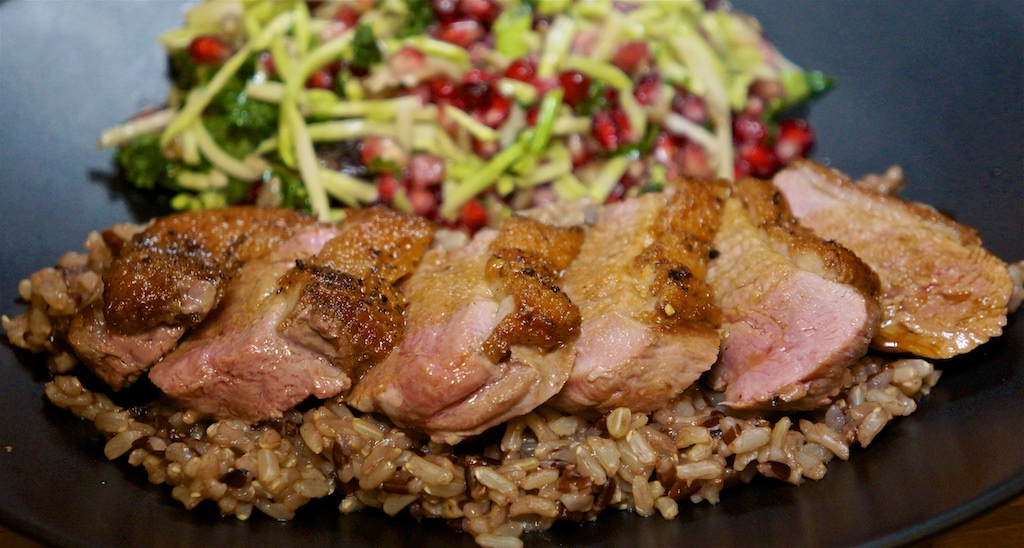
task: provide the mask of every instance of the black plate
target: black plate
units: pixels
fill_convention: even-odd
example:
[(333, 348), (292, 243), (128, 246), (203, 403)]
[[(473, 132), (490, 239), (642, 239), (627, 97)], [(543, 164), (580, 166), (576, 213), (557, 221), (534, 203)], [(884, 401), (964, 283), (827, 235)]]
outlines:
[[(819, 133), (817, 158), (856, 176), (901, 163), (909, 177), (908, 197), (930, 203), (978, 229), (986, 243), (1005, 260), (1024, 259), (1024, 2), (814, 0), (759, 2), (749, 0), (736, 3), (755, 12), (781, 49), (799, 64), (825, 70), (837, 78), (837, 88), (812, 109), (812, 120)], [(1011, 318), (1006, 335), (967, 357), (945, 364), (941, 384), (912, 417), (897, 421), (866, 450), (855, 450), (850, 462), (834, 462), (824, 480), (795, 487), (764, 482), (726, 492), (717, 506), (685, 504), (674, 522), (610, 511), (599, 523), (563, 525), (528, 540), (544, 543), (614, 545), (798, 545), (897, 544), (919, 539), (1002, 502), (1024, 487), (1024, 319)], [(155, 36), (179, 24), (179, 2), (17, 1), (0, 3), (0, 243), (0, 310), (11, 316), (24, 308), (16, 302), (17, 281), (81, 245), (89, 231), (152, 213), (133, 196), (109, 185), (110, 155), (94, 148), (101, 129), (164, 97), (164, 62)], [(220, 518), (211, 508), (189, 513), (170, 498), (169, 488), (148, 485), (143, 472), (102, 457), (102, 440), (81, 422), (44, 402), (40, 359), (0, 347), (0, 519), (51, 544), (109, 546), (160, 545), (314, 545), (470, 543), (469, 536), (452, 533), (438, 523), (386, 518), (376, 511), (341, 517), (335, 501), (307, 506), (296, 521), (281, 524), (257, 515), (248, 522)]]

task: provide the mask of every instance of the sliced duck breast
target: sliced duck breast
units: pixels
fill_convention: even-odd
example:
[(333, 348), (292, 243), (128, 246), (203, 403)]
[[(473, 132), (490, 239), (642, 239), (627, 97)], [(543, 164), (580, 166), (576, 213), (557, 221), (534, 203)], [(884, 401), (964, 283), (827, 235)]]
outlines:
[(83, 363), (114, 389), (121, 389), (131, 384), (155, 363), (173, 349), (187, 330), (200, 323), (219, 302), (225, 285), (244, 262), (263, 255), (303, 227), (316, 222), (312, 217), (293, 211), (238, 206), (209, 211), (180, 213), (158, 218), (127, 242), (113, 230), (104, 231), (102, 238), (115, 256), (103, 275), (102, 299), (85, 306), (75, 314), (67, 329), (67, 340)]
[(352, 214), (336, 226), (311, 225), (284, 242), (266, 256), (246, 262), (227, 286), (222, 303), (182, 344), (151, 370), (150, 379), (170, 397), (218, 418), (237, 418), (251, 422), (274, 417), (310, 396), (328, 398), (347, 390), (362, 371), (387, 355), (401, 335), (404, 324), (403, 296), (391, 285), (411, 270), (432, 240), (433, 226), (424, 220), (377, 207)]
[(688, 387), (715, 363), (720, 341), (717, 329), (721, 317), (704, 278), (713, 236), (717, 229), (723, 186), (715, 182), (679, 181), (673, 191), (662, 194), (649, 194), (600, 208), (594, 225), (588, 229), (581, 251), (564, 275), (564, 290), (580, 308), (582, 320), (573, 372), (552, 405), (571, 412), (604, 412), (623, 406), (642, 413), (659, 409)]
[(225, 283), (238, 268), (248, 260), (264, 255), (298, 230), (315, 222), (312, 217), (295, 211), (244, 206), (236, 206), (221, 209), (180, 213), (157, 218), (122, 249), (104, 276), (104, 311), (106, 322), (110, 327), (122, 333), (135, 333), (160, 325), (197, 325), (216, 306)]
[(853, 251), (877, 273), (881, 281), (882, 322), (871, 346), (880, 350), (911, 353), (928, 358), (947, 358), (967, 352), (1001, 333), (1006, 321), (1007, 305), (1013, 285), (1005, 263), (983, 248), (976, 231), (953, 221), (929, 207), (861, 188), (834, 171), (809, 161), (801, 161), (777, 174), (773, 182), (784, 195), (794, 215), (821, 237), (834, 240)]
[(398, 342), (404, 329), (406, 299), (394, 285), (412, 272), (433, 240), (435, 225), (422, 218), (404, 214), (379, 206), (353, 212), (339, 225), (339, 235), (328, 241), (312, 260), (302, 261), (281, 280), (282, 287), (301, 287), (298, 301), (279, 326), (283, 336), (294, 342), (325, 354), (336, 367), (340, 367), (355, 381), (367, 368), (385, 358)]
[(515, 416), (523, 415), (543, 403), (560, 390), (569, 374), (575, 353), (572, 344), (579, 326), (579, 311), (559, 288), (559, 274), (577, 252), (583, 236), (579, 229), (553, 227), (521, 217), (510, 217), (498, 231), (482, 230), (466, 245), (454, 248), (434, 247), (401, 288), (409, 300), (405, 336), (389, 356), (366, 373), (348, 397), (350, 403), (362, 411), (382, 411), (398, 424), (419, 428), (438, 440), (453, 444)]
[(324, 398), (333, 396), (349, 388), (352, 382), (343, 371), (333, 366), (324, 354), (289, 341), (278, 331), (278, 325), (296, 304), (302, 288), (296, 287), (281, 291), (280, 279), (301, 260), (311, 258), (325, 243), (336, 235), (334, 228), (315, 226), (308, 228), (286, 241), (272, 253), (244, 264), (226, 289), (221, 303), (198, 328), (150, 370), (149, 377), (156, 386), (173, 399), (187, 406), (220, 419), (233, 418), (251, 422), (278, 416), (310, 395)]
[(725, 391), (725, 404), (739, 409), (812, 409), (825, 404), (838, 393), (849, 377), (849, 365), (865, 354), (878, 323), (877, 278), (863, 262), (839, 245), (819, 239), (796, 223), (786, 210), (784, 201), (768, 182), (748, 179), (739, 181), (724, 206), (720, 229), (713, 240), (718, 255), (709, 265), (708, 278), (724, 316), (724, 338), (720, 359), (708, 377), (714, 388)]

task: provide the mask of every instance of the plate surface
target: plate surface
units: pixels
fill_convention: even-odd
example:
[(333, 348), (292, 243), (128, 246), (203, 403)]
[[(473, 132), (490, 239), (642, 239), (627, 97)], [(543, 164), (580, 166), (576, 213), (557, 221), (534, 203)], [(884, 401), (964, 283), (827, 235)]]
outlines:
[[(802, 66), (824, 70), (836, 78), (837, 88), (813, 106), (811, 119), (819, 135), (816, 158), (855, 176), (900, 164), (908, 175), (908, 197), (931, 204), (978, 229), (985, 243), (1004, 260), (1024, 259), (1024, 2), (809, 0), (761, 2), (735, 1), (756, 15), (783, 52)], [(850, 462), (834, 462), (824, 480), (795, 487), (765, 482), (726, 491), (719, 505), (684, 505), (674, 522), (610, 511), (598, 523), (566, 524), (526, 540), (543, 544), (664, 545), (682, 542), (695, 545), (892, 545), (916, 540), (998, 504), (1024, 488), (1024, 318), (1011, 318), (1005, 335), (967, 357), (943, 364), (944, 378), (912, 417), (895, 421), (867, 450), (856, 449)], [(0, 2), (0, 312), (13, 316), (24, 308), (16, 302), (18, 281), (81, 245), (89, 231), (155, 213), (139, 197), (113, 184), (110, 154), (94, 147), (100, 130), (165, 97), (164, 61), (155, 37), (180, 22), (180, 2), (24, 1)], [(257, 515), (248, 522), (220, 518), (211, 508), (189, 513), (169, 497), (169, 488), (148, 485), (143, 471), (102, 458), (102, 439), (75, 418), (45, 403), (42, 360), (0, 344), (0, 519), (50, 544), (86, 546), (185, 545), (383, 545), (472, 542), (437, 523), (387, 518), (376, 511), (342, 517), (333, 501), (306, 506), (295, 521), (281, 524)]]

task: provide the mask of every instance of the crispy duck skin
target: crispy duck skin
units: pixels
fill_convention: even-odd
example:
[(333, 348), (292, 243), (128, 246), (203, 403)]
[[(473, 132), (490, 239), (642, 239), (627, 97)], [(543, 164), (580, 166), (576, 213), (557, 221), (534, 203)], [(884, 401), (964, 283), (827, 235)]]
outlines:
[(189, 327), (198, 325), (217, 304), (222, 294), (224, 283), (245, 262), (265, 254), (300, 228), (316, 222), (311, 216), (289, 210), (237, 206), (215, 210), (174, 214), (155, 219), (152, 224), (123, 247), (104, 277), (104, 316), (108, 327), (122, 334), (140, 333), (160, 325)]
[(712, 386), (725, 392), (725, 404), (739, 409), (812, 409), (828, 403), (842, 388), (849, 376), (849, 365), (865, 354), (878, 324), (878, 278), (855, 254), (833, 242), (823, 241), (793, 219), (780, 194), (766, 181), (746, 179), (734, 183), (732, 196), (725, 202), (721, 227), (714, 240), (718, 255), (711, 263), (708, 277), (725, 317), (723, 325), (724, 337), (720, 359), (709, 376)]
[(1001, 333), (1006, 321), (1007, 305), (1013, 285), (1005, 263), (983, 248), (977, 232), (948, 218), (930, 207), (874, 192), (852, 183), (836, 172), (809, 161), (800, 161), (776, 175), (773, 181), (801, 223), (822, 237), (832, 239), (850, 249), (877, 273), (881, 282), (882, 321), (871, 346), (882, 351), (910, 353), (927, 358), (947, 358), (967, 352)]
[(278, 326), (285, 336), (324, 353), (353, 379), (358, 379), (366, 369), (386, 357), (401, 338), (404, 329), (406, 298), (394, 285), (413, 271), (433, 239), (434, 225), (424, 219), (398, 213), (380, 206), (351, 213), (339, 226), (340, 234), (331, 240), (310, 261), (302, 261), (282, 279), (282, 286), (302, 287), (298, 303)]

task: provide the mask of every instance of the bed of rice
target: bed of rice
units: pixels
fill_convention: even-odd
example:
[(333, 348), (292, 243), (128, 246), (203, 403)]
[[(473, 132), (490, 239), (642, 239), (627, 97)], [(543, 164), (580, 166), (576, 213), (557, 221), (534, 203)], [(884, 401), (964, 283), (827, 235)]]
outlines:
[[(795, 484), (823, 478), (832, 459), (848, 459), (852, 445), (867, 446), (893, 417), (910, 415), (941, 374), (927, 360), (866, 356), (852, 367), (852, 382), (829, 407), (808, 413), (738, 417), (716, 407), (720, 395), (695, 384), (670, 407), (648, 415), (621, 408), (591, 420), (542, 407), (455, 447), (431, 442), (423, 434), (397, 427), (383, 417), (355, 412), (339, 398), (289, 411), (283, 418), (252, 425), (232, 420), (215, 421), (158, 399), (143, 405), (120, 407), (105, 393), (87, 389), (75, 374), (76, 361), (53, 335), (81, 307), (99, 297), (103, 287), (99, 273), (108, 266), (112, 256), (100, 236), (93, 233), (86, 243), (87, 253), (67, 253), (54, 268), (41, 270), (20, 285), (21, 296), (30, 303), (28, 311), (15, 319), (3, 318), (3, 326), (14, 344), (47, 353), (53, 380), (44, 388), (50, 402), (92, 422), (107, 438), (104, 455), (144, 468), (151, 482), (171, 485), (173, 497), (190, 509), (207, 499), (215, 502), (222, 514), (248, 519), (255, 508), (275, 519), (288, 520), (309, 500), (335, 496), (343, 513), (374, 507), (392, 516), (406, 511), (416, 518), (439, 518), (470, 534), (482, 546), (520, 546), (522, 534), (549, 528), (556, 520), (591, 520), (607, 509), (627, 510), (642, 516), (676, 517), (680, 503), (717, 502), (722, 488), (763, 476)], [(126, 225), (115, 228), (125, 237), (139, 227)]]

